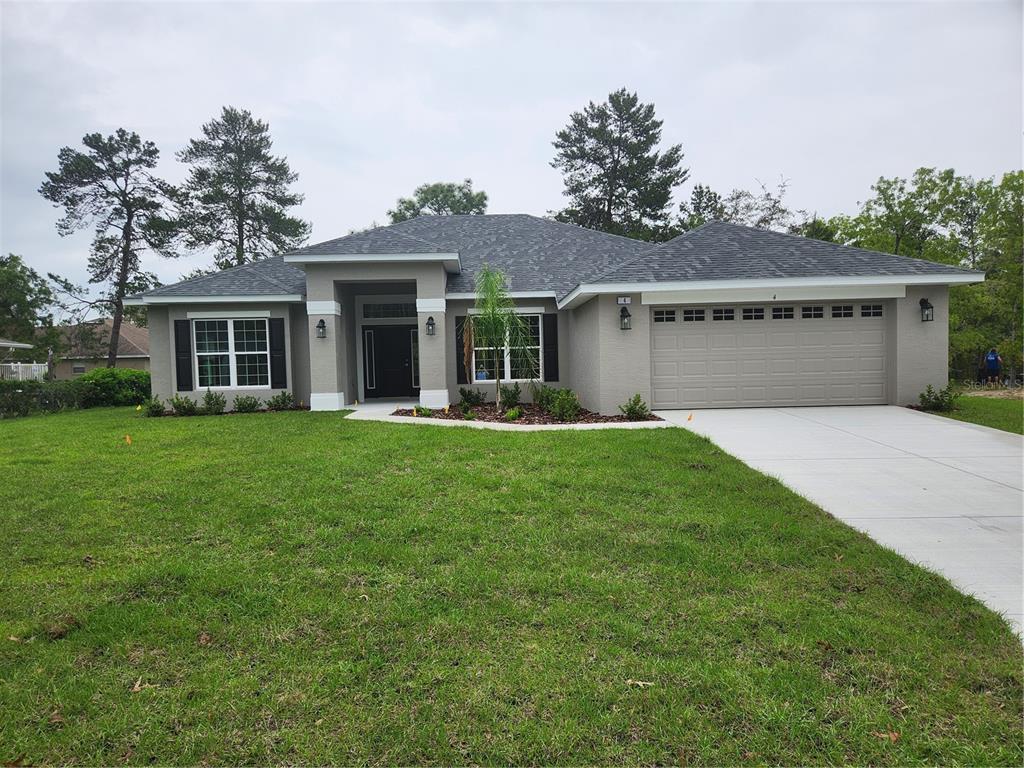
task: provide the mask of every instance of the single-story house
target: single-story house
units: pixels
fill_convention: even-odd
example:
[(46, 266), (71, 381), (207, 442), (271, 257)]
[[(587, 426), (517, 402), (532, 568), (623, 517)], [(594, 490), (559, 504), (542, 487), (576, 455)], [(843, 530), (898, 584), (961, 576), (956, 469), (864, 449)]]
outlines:
[[(92, 369), (106, 367), (112, 324), (111, 318), (103, 318), (70, 325), (59, 326), (62, 350), (54, 367), (54, 377), (58, 380), (68, 380), (81, 375)], [(150, 370), (149, 341), (149, 332), (147, 328), (137, 326), (123, 320), (120, 329), (115, 367), (142, 370)]]
[(713, 221), (659, 246), (528, 215), (425, 216), (301, 248), (290, 253), (138, 294), (127, 302), (148, 307), (153, 393), (160, 398), (217, 388), (229, 396), (289, 391), (314, 410), (332, 410), (373, 398), (414, 398), (432, 409), (459, 401), (459, 387), (491, 381), (498, 364), (511, 380), (528, 377), (508, 349), (465, 349), (462, 332), (465, 318), (474, 312), (474, 277), (485, 263), (506, 273), (510, 294), (531, 329), (543, 382), (575, 390), (586, 408), (609, 414), (636, 392), (659, 409), (723, 407), (911, 403), (926, 386), (947, 384), (948, 286), (982, 281), (983, 274), (946, 265)]

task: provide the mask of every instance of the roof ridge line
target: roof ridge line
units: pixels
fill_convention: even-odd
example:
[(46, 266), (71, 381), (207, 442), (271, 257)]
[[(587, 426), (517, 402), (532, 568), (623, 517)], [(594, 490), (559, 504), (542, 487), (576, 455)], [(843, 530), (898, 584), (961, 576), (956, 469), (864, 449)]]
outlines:
[[(625, 267), (633, 263), (650, 255), (650, 253), (669, 243), (685, 238), (694, 233), (706, 227), (717, 220), (708, 220), (698, 226), (686, 231), (667, 241), (658, 244), (652, 245), (650, 249), (634, 257), (611, 268), (607, 269), (592, 277), (589, 282), (599, 281), (602, 277)], [(578, 282), (577, 286), (583, 284)]]
[(269, 261), (270, 258), (277, 258), (275, 257), (269, 257), (267, 258), (247, 263), (244, 265), (238, 265), (242, 267), (249, 267), (248, 272), (254, 275), (258, 278), (279, 288), (286, 291), (290, 290), (290, 287), (284, 283), (271, 276), (262, 274), (260, 270), (253, 268), (259, 263)]

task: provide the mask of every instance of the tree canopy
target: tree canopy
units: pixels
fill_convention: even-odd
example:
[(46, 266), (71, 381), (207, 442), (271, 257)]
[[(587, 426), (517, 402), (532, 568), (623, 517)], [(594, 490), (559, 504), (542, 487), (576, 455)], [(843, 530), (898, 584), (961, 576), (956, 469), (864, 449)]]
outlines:
[(311, 229), (309, 223), (288, 214), (289, 209), (301, 203), (303, 196), (290, 190), (290, 185), (298, 179), (285, 158), (273, 155), (268, 124), (253, 117), (249, 111), (224, 106), (220, 116), (202, 126), (202, 137), (191, 141), (178, 155), (179, 160), (192, 166), (188, 178), (179, 194), (178, 226), (184, 236), (184, 245), (192, 250), (213, 247), (216, 264), (220, 269), (249, 262), (300, 246), (308, 237)]
[(572, 113), (568, 125), (557, 133), (553, 143), (556, 153), (551, 165), (563, 173), (564, 193), (571, 204), (555, 214), (558, 220), (610, 233), (648, 240), (656, 239), (670, 223), (672, 191), (686, 180), (689, 171), (681, 167), (683, 152), (679, 143), (660, 151), (663, 121), (656, 119), (654, 105), (641, 103), (637, 95), (623, 88), (610, 94), (605, 102), (598, 104), (591, 102), (581, 111)]
[(473, 191), (472, 180), (467, 178), (461, 184), (445, 182), (439, 182), (424, 184), (415, 189), (411, 198), (399, 198), (394, 209), (387, 212), (392, 224), (407, 220), (424, 214), (441, 215), (466, 214), (486, 214), (488, 199), (487, 193), (483, 191)]
[[(58, 171), (48, 172), (39, 190), (43, 197), (64, 209), (64, 216), (57, 222), (57, 230), (62, 237), (89, 226), (94, 227), (94, 237), (87, 265), (90, 283), (105, 285), (105, 293), (94, 301), (78, 297), (82, 303), (101, 307), (113, 315), (107, 366), (114, 367), (124, 309), (123, 298), (130, 292), (146, 289), (155, 283), (155, 276), (142, 269), (141, 257), (147, 250), (168, 257), (174, 257), (175, 226), (169, 215), (170, 201), (174, 188), (152, 174), (160, 156), (156, 145), (123, 128), (106, 137), (98, 133), (87, 134), (83, 139), (84, 150), (64, 146), (58, 154)], [(71, 285), (63, 280), (64, 288)]]

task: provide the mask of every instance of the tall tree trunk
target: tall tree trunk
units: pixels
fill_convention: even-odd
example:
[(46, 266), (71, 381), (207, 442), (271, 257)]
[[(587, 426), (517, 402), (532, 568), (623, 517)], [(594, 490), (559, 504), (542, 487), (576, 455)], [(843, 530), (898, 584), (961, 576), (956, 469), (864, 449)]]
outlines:
[(237, 197), (236, 226), (236, 265), (241, 266), (246, 262), (245, 255), (245, 230), (244, 199), (240, 190)]
[(133, 215), (129, 211), (123, 231), (122, 254), (115, 287), (113, 313), (109, 347), (106, 368), (116, 368), (120, 332), (123, 316), (123, 299), (125, 295), (128, 278), (129, 265), (131, 261), (131, 247), (133, 236)]

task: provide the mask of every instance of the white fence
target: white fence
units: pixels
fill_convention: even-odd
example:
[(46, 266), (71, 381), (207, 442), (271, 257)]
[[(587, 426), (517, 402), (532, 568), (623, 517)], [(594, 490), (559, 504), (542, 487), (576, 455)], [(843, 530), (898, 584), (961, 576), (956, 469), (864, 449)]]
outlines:
[(32, 380), (43, 380), (47, 372), (47, 365), (44, 363), (0, 363), (0, 380), (15, 380), (19, 381)]

